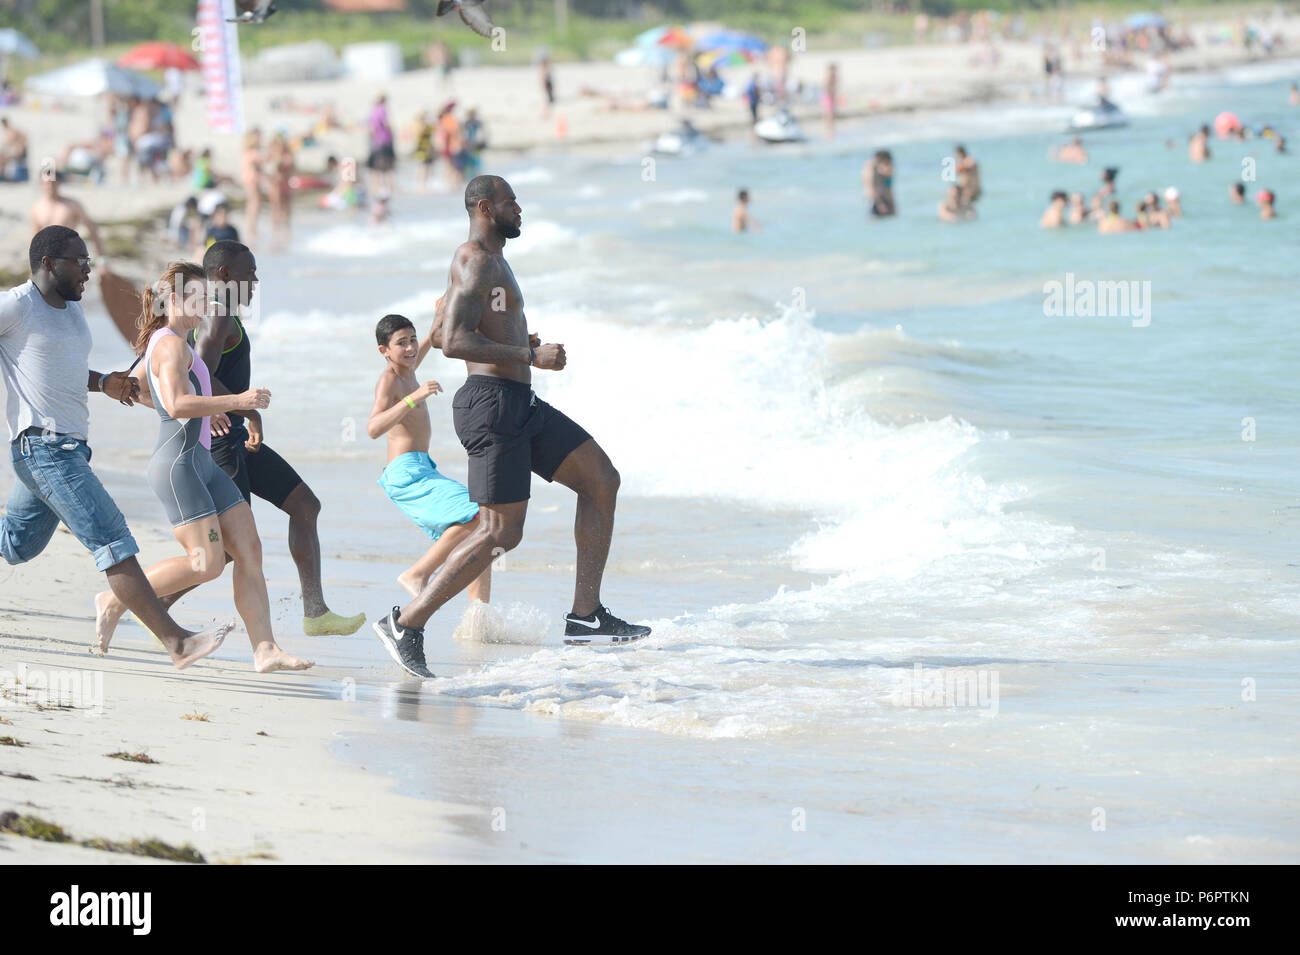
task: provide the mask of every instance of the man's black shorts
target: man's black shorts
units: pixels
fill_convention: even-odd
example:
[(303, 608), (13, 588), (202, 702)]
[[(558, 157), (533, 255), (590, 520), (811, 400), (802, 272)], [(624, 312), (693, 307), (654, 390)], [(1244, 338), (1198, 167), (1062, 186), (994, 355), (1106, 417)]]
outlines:
[(291, 465), (267, 445), (262, 444), (257, 452), (249, 453), (244, 445), (248, 435), (242, 425), (223, 436), (211, 435), (211, 453), (214, 460), (234, 481), (244, 498), (251, 504), (251, 495), (254, 494), (279, 508), (302, 481)]
[(536, 397), (528, 384), (490, 376), (471, 375), (453, 398), (453, 420), (456, 433), (469, 455), (468, 488), (470, 499), (478, 504), (502, 504), (527, 500), (530, 496), (531, 472), (550, 482), (559, 466), (571, 452), (591, 437), (587, 432), (565, 415)]

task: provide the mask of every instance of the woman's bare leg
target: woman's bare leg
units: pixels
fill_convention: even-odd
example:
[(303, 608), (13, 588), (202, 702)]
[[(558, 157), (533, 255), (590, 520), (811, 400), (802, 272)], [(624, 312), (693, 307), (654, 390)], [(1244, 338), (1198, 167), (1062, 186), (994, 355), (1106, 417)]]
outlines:
[(234, 563), (233, 582), (236, 607), (248, 633), (253, 650), (255, 669), (261, 673), (283, 670), (304, 670), (314, 666), (312, 662), (295, 657), (278, 646), (273, 636), (270, 618), (269, 598), (263, 573), (261, 544), (249, 505), (242, 501), (219, 516), (225, 549), (231, 554)]

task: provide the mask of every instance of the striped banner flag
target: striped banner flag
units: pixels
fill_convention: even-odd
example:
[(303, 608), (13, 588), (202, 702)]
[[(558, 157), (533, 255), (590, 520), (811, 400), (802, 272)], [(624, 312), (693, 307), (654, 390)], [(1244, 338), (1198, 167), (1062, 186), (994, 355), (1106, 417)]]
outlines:
[(239, 46), (237, 24), (228, 21), (235, 17), (234, 0), (199, 0), (195, 34), (205, 86), (208, 123), (213, 132), (238, 134), (243, 132), (244, 124)]

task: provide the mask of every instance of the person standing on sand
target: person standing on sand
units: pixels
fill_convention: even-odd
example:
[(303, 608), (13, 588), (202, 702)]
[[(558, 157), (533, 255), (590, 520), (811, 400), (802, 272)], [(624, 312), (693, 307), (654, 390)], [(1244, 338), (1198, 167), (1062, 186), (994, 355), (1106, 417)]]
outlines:
[(292, 191), (290, 182), (294, 169), (294, 160), (291, 148), (284, 134), (277, 134), (272, 140), (269, 152), (266, 179), (268, 186), (272, 239), (279, 244), (287, 244), (291, 234), (290, 220), (292, 204)]
[(429, 678), (423, 650), (423, 628), (431, 616), (485, 571), (493, 558), (516, 547), (522, 538), (533, 472), (576, 491), (578, 497), (574, 532), (577, 545), (576, 578), (572, 611), (566, 615), (565, 643), (622, 643), (647, 637), (651, 629), (616, 618), (600, 601), (600, 590), (611, 542), (620, 477), (607, 455), (583, 428), (542, 400), (531, 390), (531, 368), (560, 371), (567, 363), (563, 344), (534, 344), (527, 327), (522, 293), (502, 252), (507, 241), (521, 235), (522, 211), (508, 182), (497, 176), (478, 176), (465, 188), (465, 207), (470, 220), (469, 238), (453, 255), (442, 334), (443, 354), (466, 362), (469, 378), (452, 400), (455, 431), (469, 455), (469, 498), (480, 506), (478, 525), (448, 556), (441, 569), (406, 607), (395, 606), (373, 629), (389, 653), (409, 674)]
[[(28, 138), (25, 133), (11, 125), (7, 117), (0, 117), (0, 127), (3, 131), (3, 141), (0, 145), (0, 181), (24, 182), (29, 178), (28, 159)], [(12, 174), (10, 170), (11, 163), (13, 167)]]
[[(317, 523), (322, 504), (292, 466), (263, 441), (263, 423), (259, 413), (228, 413), (229, 427), (214, 427), (211, 451), (214, 461), (231, 477), (247, 502), (253, 494), (271, 503), (289, 517), (288, 546), (300, 578), (304, 633), (310, 636), (350, 635), (366, 622), (364, 613), (344, 618), (330, 610), (323, 595), (320, 546)], [(189, 332), (189, 344), (212, 372), (212, 377), (227, 391), (238, 394), (247, 390), (251, 376), (251, 347), (239, 316), (250, 304), (258, 281), (254, 256), (246, 246), (234, 241), (217, 241), (204, 253), (203, 264), (211, 297), (208, 315), (197, 331)], [(172, 603), (181, 593), (167, 599)]]
[(370, 148), (367, 165), (372, 174), (371, 193), (387, 192), (391, 195), (394, 191), (395, 162), (394, 139), (387, 109), (386, 95), (380, 95), (373, 106), (368, 121)]
[[(477, 525), (479, 509), (464, 486), (440, 473), (428, 452), (431, 427), (426, 401), (443, 390), (437, 381), (419, 382), (414, 375), (430, 348), (441, 346), (440, 325), (445, 313), (445, 296), (437, 301), (435, 326), (424, 340), (419, 340), (413, 324), (403, 315), (385, 315), (376, 326), (377, 345), (388, 366), (377, 381), (374, 404), (367, 424), (367, 432), (373, 440), (387, 433), (388, 462), (378, 482), (392, 502), (435, 542), (413, 566), (398, 576), (398, 583), (414, 598), (451, 552)], [(491, 564), (467, 588), (468, 599), (488, 603), (490, 598)]]
[(245, 235), (249, 243), (255, 242), (258, 222), (262, 201), (262, 192), (264, 177), (262, 170), (264, 158), (261, 152), (261, 135), (259, 130), (254, 129), (245, 136), (241, 164), (241, 180), (245, 195)]
[[(158, 594), (168, 594), (221, 576), (226, 551), (234, 555), (234, 598), (253, 647), (254, 667), (260, 673), (311, 668), (312, 664), (286, 653), (275, 643), (270, 621), (269, 599), (262, 569), (262, 550), (250, 508), (228, 476), (214, 465), (209, 450), (209, 420), (230, 410), (268, 407), (271, 392), (257, 387), (238, 395), (214, 393), (208, 369), (181, 337), (200, 322), (206, 307), (206, 283), (202, 269), (194, 263), (172, 262), (157, 283), (143, 293), (135, 349), (143, 359), (134, 376), (145, 381), (140, 402), (154, 408), (160, 417), (160, 434), (147, 470), (148, 482), (164, 508), (185, 555), (161, 561), (145, 572), (151, 585)], [(95, 598), (98, 654), (106, 655), (117, 624), (127, 608), (109, 592), (101, 593)]]
[[(143, 292), (135, 350), (143, 359), (134, 375), (146, 381), (140, 400), (156, 410), (160, 418), (160, 434), (147, 470), (148, 482), (164, 508), (185, 555), (161, 561), (145, 572), (151, 586), (158, 594), (168, 594), (221, 576), (226, 551), (232, 554), (235, 565), (233, 581), (235, 603), (253, 646), (254, 668), (258, 673), (309, 669), (313, 664), (286, 653), (275, 641), (270, 620), (270, 604), (262, 568), (262, 551), (251, 509), (229, 477), (214, 464), (209, 449), (209, 419), (229, 411), (268, 407), (271, 392), (257, 387), (238, 395), (214, 393), (207, 367), (184, 342), (183, 336), (202, 321), (208, 295), (203, 270), (196, 263), (172, 262), (154, 287)], [(106, 655), (116, 626), (127, 607), (109, 591), (95, 597), (98, 654)]]
[(545, 101), (543, 108), (543, 118), (549, 118), (555, 103), (555, 98), (553, 78), (550, 60), (548, 56), (542, 56), (539, 66), (539, 77)]
[(838, 66), (833, 62), (827, 65), (821, 97), (821, 103), (826, 139), (833, 139), (838, 98)]
[(137, 545), (119, 509), (90, 468), (88, 392), (97, 391), (130, 405), (140, 395), (134, 381), (121, 371), (102, 375), (88, 367), (91, 338), (80, 303), (92, 267), (84, 241), (73, 229), (55, 225), (40, 230), (28, 246), (32, 280), (0, 295), (0, 368), (7, 392), (6, 415), (16, 480), (0, 523), (0, 553), (10, 565), (29, 561), (44, 551), (61, 520), (94, 556), (98, 569), (105, 573), (111, 592), (156, 635), (179, 670), (216, 651), (233, 625), (231, 621), (196, 633), (181, 628), (168, 614), (139, 566)]

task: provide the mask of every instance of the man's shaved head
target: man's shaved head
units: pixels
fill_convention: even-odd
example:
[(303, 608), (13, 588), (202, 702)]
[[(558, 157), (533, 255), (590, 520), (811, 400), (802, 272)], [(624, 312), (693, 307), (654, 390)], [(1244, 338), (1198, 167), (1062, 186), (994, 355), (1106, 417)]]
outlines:
[(465, 206), (468, 213), (472, 216), (480, 200), (487, 200), (490, 204), (495, 202), (500, 188), (508, 185), (502, 177), (494, 175), (478, 175), (467, 184), (464, 197)]
[[(465, 205), (472, 224), (471, 228), (479, 228), (476, 223), (485, 218), (503, 240), (517, 238), (520, 234), (522, 220), (521, 212), (517, 199), (507, 181), (496, 175), (481, 175), (471, 180), (467, 185), (465, 193)], [(489, 209), (485, 215), (479, 208), (485, 201)]]

